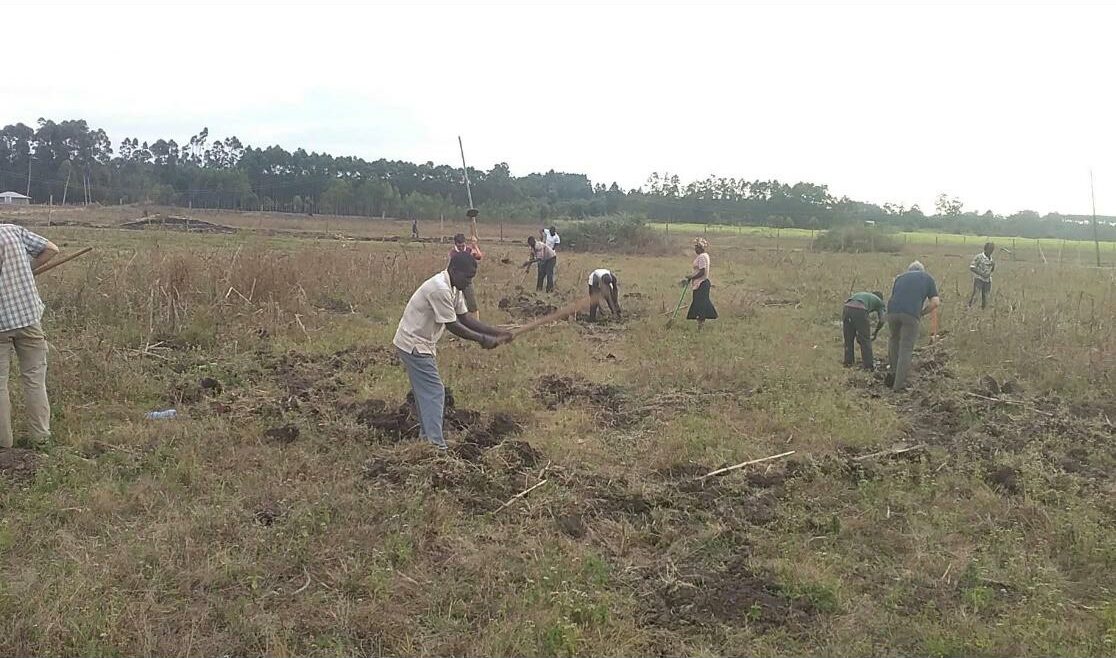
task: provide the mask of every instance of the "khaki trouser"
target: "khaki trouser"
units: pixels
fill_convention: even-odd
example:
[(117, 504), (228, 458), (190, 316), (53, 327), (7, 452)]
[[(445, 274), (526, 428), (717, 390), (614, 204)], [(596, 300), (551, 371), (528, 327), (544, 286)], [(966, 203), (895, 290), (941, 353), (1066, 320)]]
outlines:
[(919, 329), (920, 317), (907, 314), (897, 313), (886, 315), (889, 327), (889, 367), (894, 378), (893, 383), (893, 390), (898, 391), (905, 388), (911, 365), (914, 348), (919, 336)]
[(48, 346), (40, 325), (33, 325), (27, 327), (0, 333), (0, 448), (10, 448), (13, 444), (11, 421), (11, 409), (8, 386), (12, 346), (16, 354), (20, 369), (20, 378), (24, 394), (29, 434), (33, 439), (43, 439), (49, 437), (50, 410), (46, 384)]

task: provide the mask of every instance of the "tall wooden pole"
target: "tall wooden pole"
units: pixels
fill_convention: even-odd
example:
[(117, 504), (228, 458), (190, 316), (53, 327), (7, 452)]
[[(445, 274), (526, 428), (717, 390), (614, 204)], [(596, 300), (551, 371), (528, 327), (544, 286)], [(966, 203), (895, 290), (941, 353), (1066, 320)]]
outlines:
[(1092, 168), (1090, 170), (1090, 187), (1092, 207), (1092, 221), (1096, 254), (1096, 263), (1098, 268), (1101, 267), (1101, 259), (1098, 235), (1097, 220), (1095, 204), (1095, 197)]

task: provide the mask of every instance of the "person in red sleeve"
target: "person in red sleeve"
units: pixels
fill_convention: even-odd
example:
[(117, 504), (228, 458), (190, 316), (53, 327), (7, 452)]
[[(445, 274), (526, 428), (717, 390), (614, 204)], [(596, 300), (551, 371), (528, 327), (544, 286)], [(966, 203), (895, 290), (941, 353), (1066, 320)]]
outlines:
[[(479, 248), (475, 234), (468, 241), (464, 233), (457, 233), (454, 237), (454, 244), (449, 253), (449, 257), (451, 261), (455, 254), (462, 253), (468, 253), (478, 262), (482, 260), (483, 254)], [(462, 292), (467, 308), (468, 314), (474, 318), (479, 318), (479, 307), (476, 298), (474, 285), (471, 279), (469, 283)]]

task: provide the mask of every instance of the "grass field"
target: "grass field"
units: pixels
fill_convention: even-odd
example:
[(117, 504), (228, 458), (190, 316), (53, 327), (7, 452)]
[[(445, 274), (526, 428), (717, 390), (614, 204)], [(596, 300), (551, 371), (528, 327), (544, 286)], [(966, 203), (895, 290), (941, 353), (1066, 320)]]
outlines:
[[(1081, 241), (1046, 238), (1039, 239), (961, 235), (948, 233), (921, 232), (899, 232), (895, 234), (906, 245), (913, 247), (931, 246), (953, 247), (966, 246), (976, 253), (986, 241), (991, 240), (1002, 246), (1039, 259), (1038, 250), (1042, 249), (1049, 261), (1062, 258), (1066, 261), (1095, 264), (1095, 244), (1091, 241)], [(777, 229), (758, 226), (707, 225), (695, 223), (669, 223), (658, 222), (651, 224), (656, 228), (670, 232), (677, 232), (681, 235), (703, 235), (709, 233), (716, 235), (742, 235), (789, 239), (813, 239), (818, 231), (796, 228)], [(1110, 264), (1116, 261), (1116, 242), (1102, 240), (1099, 244), (1103, 263)]]
[[(43, 275), (55, 444), (45, 451), (13, 450), (0, 457), (0, 654), (177, 655), (499, 654), (518, 655), (748, 654), (753, 655), (1101, 655), (1116, 652), (1116, 335), (1116, 275), (1112, 270), (1001, 260), (989, 311), (965, 311), (969, 263), (952, 248), (927, 245), (895, 255), (815, 254), (806, 240), (720, 233), (710, 235), (718, 319), (699, 333), (690, 322), (664, 326), (692, 257), (685, 232), (671, 227), (675, 256), (560, 255), (557, 296), (539, 296), (516, 268), (526, 248), (490, 242), (477, 282), (483, 320), (513, 324), (583, 294), (588, 271), (606, 265), (620, 274), (624, 321), (565, 321), (490, 352), (446, 337), (438, 355), (443, 377), (455, 396), (449, 456), (411, 440), (399, 414), (408, 385), (389, 345), (400, 313), (414, 287), (445, 264), (445, 245), (327, 238), (331, 235), (397, 236), (403, 224), (334, 217), (328, 230), (306, 218), (197, 212), (199, 218), (243, 229), (228, 236), (108, 229), (135, 209), (55, 214), (70, 226), (35, 228), (68, 249), (93, 244), (96, 252)], [(916, 254), (937, 278), (943, 295), (942, 340), (919, 344), (912, 391), (895, 396), (874, 376), (842, 368), (839, 311), (850, 289), (884, 289)], [(794, 455), (702, 480), (697, 477), (716, 468), (789, 451)], [(175, 420), (147, 421), (144, 412), (172, 407)], [(13, 218), (41, 225), (46, 217), (30, 212)], [(886, 330), (876, 348), (885, 357)]]

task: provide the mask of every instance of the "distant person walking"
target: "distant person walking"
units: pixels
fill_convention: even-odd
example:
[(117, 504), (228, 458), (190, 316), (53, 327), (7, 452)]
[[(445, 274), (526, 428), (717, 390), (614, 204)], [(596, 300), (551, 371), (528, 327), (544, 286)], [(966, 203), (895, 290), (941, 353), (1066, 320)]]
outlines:
[(419, 232), (417, 224), (417, 219), (412, 221), (411, 234), (412, 239), (419, 239)]
[[(479, 263), (483, 258), (483, 254), (479, 248), (475, 237), (471, 237), (467, 240), (466, 236), (462, 233), (457, 233), (454, 237), (454, 243), (449, 252), (449, 258), (451, 262), (455, 254), (462, 253), (466, 253), (470, 255)], [(479, 316), (479, 306), (476, 297), (473, 280), (472, 279), (462, 292), (466, 305), (468, 313), (475, 318)]]
[[(865, 370), (874, 370), (874, 361), (872, 343), (884, 325), (886, 309), (882, 292), (858, 292), (848, 298), (843, 306), (844, 366), (853, 366), (855, 358), (855, 342), (860, 344), (862, 358), (862, 365)], [(874, 333), (870, 333), (869, 315), (876, 313), (877, 324)]]
[(621, 310), (618, 301), (618, 277), (609, 270), (604, 268), (597, 268), (590, 273), (588, 281), (588, 289), (591, 300), (589, 318), (591, 322), (595, 323), (600, 300), (603, 297), (608, 306), (610, 311), (615, 318), (620, 318)]
[(889, 373), (884, 381), (896, 391), (903, 390), (906, 386), (914, 347), (919, 335), (920, 318), (934, 311), (941, 305), (935, 280), (926, 272), (922, 263), (916, 260), (909, 265), (908, 271), (895, 278), (886, 311), (889, 330)]
[(420, 435), (440, 449), (447, 448), (443, 434), (443, 422), (445, 391), (436, 363), (436, 345), (446, 329), (461, 338), (479, 343), (484, 349), (491, 349), (511, 341), (513, 337), (509, 332), (489, 326), (469, 316), (461, 292), (469, 285), (477, 270), (477, 261), (469, 253), (458, 253), (451, 257), (447, 269), (432, 276), (415, 291), (406, 305), (394, 336), (393, 343), (408, 375), (421, 424)]
[(557, 258), (555, 251), (544, 242), (538, 241), (532, 236), (526, 240), (531, 250), (530, 259), (522, 266), (527, 269), (534, 263), (538, 263), (536, 291), (542, 291), (545, 279), (547, 293), (553, 292), (555, 285), (555, 278), (554, 274)]
[(0, 223), (0, 448), (7, 449), (13, 446), (9, 392), (10, 359), (13, 348), (18, 361), (28, 421), (29, 445), (38, 446), (50, 439), (50, 408), (46, 385), (48, 345), (40, 325), (45, 307), (37, 290), (33, 270), (45, 264), (58, 253), (58, 248), (50, 241), (19, 226)]
[[(559, 250), (560, 243), (562, 242), (555, 226), (550, 226), (545, 233), (544, 241), (556, 254)], [(553, 275), (556, 279), (557, 267), (557, 261), (555, 261)]]
[(690, 285), (692, 292), (692, 301), (687, 314), (687, 319), (697, 320), (699, 330), (703, 328), (705, 321), (719, 318), (717, 312), (710, 298), (711, 280), (710, 268), (711, 264), (710, 257), (707, 252), (708, 242), (703, 238), (698, 237), (694, 242), (694, 248), (696, 255), (692, 265), (693, 273), (680, 281), (683, 286)]
[(995, 263), (991, 257), (995, 249), (994, 243), (986, 242), (982, 252), (977, 254), (972, 261), (969, 268), (973, 275), (973, 289), (968, 304), (968, 309), (973, 306), (978, 290), (981, 297), (981, 309), (987, 308), (987, 302), (991, 292), (991, 276), (995, 269)]
[(546, 232), (545, 230), (544, 240), (549, 247), (556, 252), (557, 252), (561, 242), (560, 237), (555, 226), (551, 226)]

